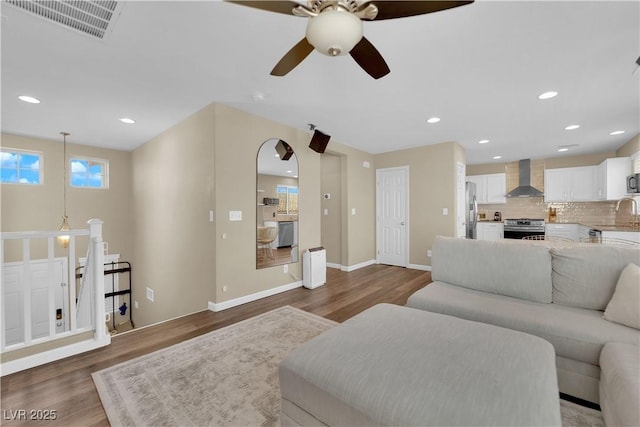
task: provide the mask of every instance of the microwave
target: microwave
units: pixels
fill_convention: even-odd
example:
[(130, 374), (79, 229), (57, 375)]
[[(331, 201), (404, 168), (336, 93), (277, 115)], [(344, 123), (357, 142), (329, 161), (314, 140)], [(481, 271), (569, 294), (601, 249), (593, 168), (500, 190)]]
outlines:
[(636, 173), (627, 177), (627, 192), (630, 193), (640, 193), (640, 173)]

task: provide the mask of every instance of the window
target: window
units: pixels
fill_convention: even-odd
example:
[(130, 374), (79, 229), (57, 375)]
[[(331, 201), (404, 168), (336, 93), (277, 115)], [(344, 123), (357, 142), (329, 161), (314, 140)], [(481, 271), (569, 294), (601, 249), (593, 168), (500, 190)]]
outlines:
[(1, 183), (27, 184), (37, 185), (42, 183), (42, 153), (25, 151), (13, 149), (1, 149), (0, 154), (1, 163), (0, 165)]
[(293, 186), (277, 185), (277, 192), (279, 200), (279, 203), (277, 211), (278, 214), (298, 214), (298, 187)]
[(70, 183), (72, 187), (95, 188), (108, 188), (108, 160), (72, 157), (70, 161), (71, 165), (71, 170)]

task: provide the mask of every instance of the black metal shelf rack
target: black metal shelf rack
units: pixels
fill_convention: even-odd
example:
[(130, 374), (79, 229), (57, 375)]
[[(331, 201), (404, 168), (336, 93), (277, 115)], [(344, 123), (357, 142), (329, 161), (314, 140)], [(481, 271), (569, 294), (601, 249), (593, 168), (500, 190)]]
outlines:
[[(110, 268), (104, 268), (104, 276), (111, 276), (111, 281), (112, 285), (111, 289), (115, 289), (115, 275), (118, 274), (128, 273), (128, 289), (123, 289), (116, 291), (105, 293), (105, 298), (112, 297), (112, 313), (116, 313), (116, 296), (129, 295), (129, 305), (127, 309), (129, 315), (129, 320), (132, 329), (135, 326), (132, 318), (132, 288), (131, 267), (131, 263), (126, 261), (117, 261), (119, 262), (112, 261), (103, 265)], [(82, 278), (83, 274), (81, 271), (84, 267), (76, 267), (76, 280)], [(115, 314), (111, 316), (113, 330), (116, 330), (117, 325), (116, 324)]]

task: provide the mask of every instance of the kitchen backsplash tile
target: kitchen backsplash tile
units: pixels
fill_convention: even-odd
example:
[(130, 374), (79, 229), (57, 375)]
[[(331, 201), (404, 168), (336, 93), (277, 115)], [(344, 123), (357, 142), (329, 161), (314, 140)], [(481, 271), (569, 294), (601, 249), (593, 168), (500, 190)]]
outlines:
[(545, 203), (543, 198), (514, 198), (508, 199), (506, 204), (481, 204), (478, 208), (479, 212), (486, 212), (487, 218), (493, 218), (494, 212), (501, 212), (503, 219), (512, 218), (541, 218), (549, 221), (549, 207), (557, 208), (557, 217), (556, 222), (565, 223), (581, 223), (595, 225), (615, 225), (615, 213), (616, 201), (589, 202), (553, 203)]

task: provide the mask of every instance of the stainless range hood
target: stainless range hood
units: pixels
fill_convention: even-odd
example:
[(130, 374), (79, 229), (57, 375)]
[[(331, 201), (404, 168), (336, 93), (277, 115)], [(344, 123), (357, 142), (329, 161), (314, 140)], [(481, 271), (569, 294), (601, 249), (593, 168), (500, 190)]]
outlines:
[(519, 183), (517, 187), (505, 195), (510, 198), (517, 197), (523, 198), (534, 197), (543, 197), (544, 193), (537, 189), (531, 186), (531, 159), (523, 159), (519, 161)]

